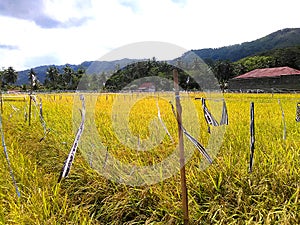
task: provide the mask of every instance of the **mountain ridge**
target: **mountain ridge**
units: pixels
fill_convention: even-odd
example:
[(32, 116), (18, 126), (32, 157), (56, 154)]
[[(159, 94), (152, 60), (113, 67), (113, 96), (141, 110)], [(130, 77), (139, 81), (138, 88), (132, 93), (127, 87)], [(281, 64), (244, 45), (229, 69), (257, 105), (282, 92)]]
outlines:
[(228, 60), (234, 62), (240, 59), (260, 53), (271, 50), (281, 48), (291, 47), (293, 46), (300, 45), (300, 28), (286, 28), (274, 32), (261, 38), (248, 42), (244, 42), (240, 44), (231, 45), (218, 48), (207, 48), (195, 50), (191, 50), (201, 58), (204, 60), (208, 59), (217, 60)]
[[(245, 42), (238, 44), (216, 48), (193, 49), (184, 53), (182, 56), (183, 57), (191, 52), (195, 53), (198, 56), (205, 61), (227, 60), (233, 62), (237, 61), (243, 58), (259, 54), (276, 49), (277, 49), (295, 46), (300, 46), (300, 28), (286, 28), (274, 32), (261, 38), (249, 42)], [(66, 66), (70, 66), (73, 70), (77, 70), (80, 68), (87, 70), (88, 73), (101, 73), (115, 70), (117, 66), (118, 67), (123, 67), (127, 65), (137, 61), (145, 60), (147, 59), (131, 59), (125, 58), (120, 60), (110, 61), (85, 61), (78, 65), (74, 64), (54, 65), (44, 65), (33, 68), (37, 75), (38, 80), (43, 83), (46, 77), (46, 73), (47, 69), (51, 66), (56, 66), (60, 72)], [(18, 71), (19, 75), (16, 83), (17, 85), (28, 84), (28, 74), (31, 69), (26, 69), (28, 70)], [(173, 61), (177, 59), (173, 59), (169, 61)]]
[[(85, 61), (80, 64), (73, 64), (53, 65), (54, 64), (48, 65), (44, 65), (33, 68), (36, 74), (38, 80), (42, 83), (45, 82), (47, 69), (52, 66), (55, 66), (61, 73), (63, 69), (63, 68), (67, 66), (68, 66), (74, 70), (83, 69), (87, 70), (88, 68), (90, 74), (94, 73), (98, 73), (107, 72), (114, 70), (117, 66), (122, 67), (126, 66), (126, 65), (134, 62), (138, 60), (136, 59), (131, 59), (125, 58), (123, 59), (111, 61)], [(27, 84), (29, 83), (28, 78), (28, 74), (30, 70), (31, 69), (27, 69), (27, 70), (18, 71), (19, 74), (18, 79), (16, 83), (18, 85)]]

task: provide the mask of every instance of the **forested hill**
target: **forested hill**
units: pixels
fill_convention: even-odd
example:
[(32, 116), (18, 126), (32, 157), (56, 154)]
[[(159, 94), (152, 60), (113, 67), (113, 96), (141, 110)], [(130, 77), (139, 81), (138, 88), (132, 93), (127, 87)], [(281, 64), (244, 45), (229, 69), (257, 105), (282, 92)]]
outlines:
[[(136, 61), (138, 60), (134, 59), (125, 59), (127, 58), (119, 60), (111, 61), (86, 61), (78, 65), (71, 64), (59, 65), (45, 65), (33, 68), (37, 76), (38, 80), (42, 83), (44, 83), (46, 76), (47, 69), (52, 66), (57, 68), (59, 72), (63, 72), (63, 68), (67, 66), (76, 71), (79, 69), (88, 70), (89, 73), (94, 73), (98, 72), (99, 74), (102, 72), (106, 72), (114, 70), (117, 67), (123, 67), (127, 65)], [(28, 70), (20, 71), (17, 73), (19, 74), (18, 79), (16, 83), (18, 85), (29, 83), (28, 78), (28, 74), (30, 70), (29, 68)]]
[[(182, 57), (186, 60), (191, 54), (189, 53), (194, 52), (209, 65), (224, 74), (224, 64), (233, 63), (242, 64), (243, 69), (245, 62), (238, 62), (243, 58), (249, 65), (249, 57), (252, 64), (255, 63), (255, 68), (249, 67), (242, 70), (230, 69), (228, 73), (232, 74), (229, 76), (235, 76), (245, 72), (251, 69), (266, 67), (285, 66), (289, 66), (298, 69), (299, 67), (300, 43), (300, 28), (287, 28), (275, 32), (256, 40), (239, 44), (214, 49), (212, 48), (193, 50), (184, 53)], [(64, 67), (68, 66), (75, 71), (79, 69), (88, 70), (87, 73), (100, 74), (103, 72), (114, 71), (119, 67), (121, 68), (137, 61), (141, 61), (141, 59), (121, 59), (114, 61), (87, 61), (77, 65), (72, 65), (68, 64), (55, 66), (59, 72), (62, 72)], [(33, 68), (37, 76), (38, 80), (42, 83), (45, 81), (47, 69), (52, 65), (46, 65)], [(28, 84), (28, 74), (30, 70), (18, 71), (19, 76), (16, 83), (17, 85)], [(270, 56), (272, 59), (268, 65), (259, 63), (256, 63), (257, 59), (253, 60), (252, 61), (251, 56)], [(191, 63), (195, 58), (190, 57)], [(219, 60), (222, 61), (228, 61), (220, 64)], [(169, 61), (174, 63), (177, 59)], [(222, 66), (222, 70), (217, 68)], [(271, 58), (265, 58), (269, 60)]]
[(245, 42), (241, 44), (237, 44), (235, 45), (218, 48), (212, 49), (214, 48), (210, 48), (195, 50), (190, 50), (195, 53), (201, 58), (205, 60), (209, 59), (210, 60), (228, 60), (234, 62), (246, 57), (251, 56), (267, 51), (275, 49), (295, 46), (300, 45), (300, 28), (288, 28), (281, 30), (277, 31), (259, 39), (249, 42)]

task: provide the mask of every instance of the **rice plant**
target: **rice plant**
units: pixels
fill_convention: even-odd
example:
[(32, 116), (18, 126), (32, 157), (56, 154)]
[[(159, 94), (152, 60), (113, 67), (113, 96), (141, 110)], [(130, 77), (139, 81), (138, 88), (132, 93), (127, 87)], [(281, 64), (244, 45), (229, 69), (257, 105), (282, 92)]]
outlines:
[[(74, 99), (79, 96), (72, 94), (38, 94), (37, 98), (43, 101), (43, 117), (49, 131), (43, 140), (44, 129), (39, 117), (39, 106), (33, 104), (30, 127), (26, 121), (28, 110), (28, 101), (4, 101), (4, 111), (2, 115), (3, 130), (11, 165), (21, 196), (17, 197), (4, 154), (1, 154), (0, 179), (0, 224), (182, 224), (182, 217), (180, 179), (179, 171), (156, 183), (139, 186), (131, 186), (120, 180), (107, 178), (102, 172), (109, 169), (109, 160), (113, 157), (126, 165), (145, 166), (158, 164), (172, 154), (178, 143), (176, 119), (165, 93), (139, 94), (102, 94), (97, 97), (94, 113), (95, 117), (94, 123), (100, 140), (105, 148), (100, 160), (95, 160), (93, 155), (89, 156), (82, 145), (78, 148), (69, 176), (57, 183), (59, 175), (73, 143), (78, 123), (74, 119), (74, 113), (80, 113), (78, 109), (74, 110)], [(221, 145), (215, 155), (212, 165), (203, 169), (205, 159), (197, 149), (185, 139), (185, 149), (189, 158), (186, 167), (190, 220), (190, 224), (300, 224), (299, 206), (300, 178), (300, 123), (296, 123), (296, 106), (300, 99), (300, 94), (224, 94), (228, 112), (229, 124), (224, 126), (225, 130)], [(203, 93), (182, 93), (183, 120), (184, 126), (205, 147), (214, 141), (208, 132), (201, 103), (197, 98), (206, 97)], [(252, 173), (248, 172), (250, 136), (250, 101), (255, 103), (255, 149)], [(217, 104), (217, 109), (222, 106), (222, 102), (214, 102), (209, 100), (205, 101), (210, 110)], [(173, 140), (169, 137), (158, 119), (158, 105), (161, 117)], [(283, 125), (282, 110), (284, 111), (286, 128), (286, 139), (283, 139)], [(220, 121), (222, 110), (218, 110), (213, 115)], [(121, 134), (116, 131), (116, 121), (121, 121), (117, 129), (124, 129)], [(125, 108), (130, 101), (134, 102), (130, 108)], [(212, 133), (221, 127), (211, 127)], [(162, 172), (157, 171), (157, 177), (163, 176)], [(107, 151), (111, 157), (104, 157)], [(125, 125), (124, 118), (129, 118)], [(277, 104), (280, 98), (281, 105)]]

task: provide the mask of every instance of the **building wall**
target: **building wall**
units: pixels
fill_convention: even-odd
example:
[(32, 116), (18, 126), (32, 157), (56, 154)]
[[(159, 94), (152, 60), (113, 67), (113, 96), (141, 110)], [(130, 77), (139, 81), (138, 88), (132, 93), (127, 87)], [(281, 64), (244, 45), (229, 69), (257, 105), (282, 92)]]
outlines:
[(278, 90), (279, 91), (300, 91), (300, 75), (287, 75), (283, 76), (270, 78), (260, 78), (238, 79), (233, 79), (229, 80), (229, 84), (228, 89), (232, 91), (236, 91), (243, 90), (241, 91), (255, 90), (274, 91)]

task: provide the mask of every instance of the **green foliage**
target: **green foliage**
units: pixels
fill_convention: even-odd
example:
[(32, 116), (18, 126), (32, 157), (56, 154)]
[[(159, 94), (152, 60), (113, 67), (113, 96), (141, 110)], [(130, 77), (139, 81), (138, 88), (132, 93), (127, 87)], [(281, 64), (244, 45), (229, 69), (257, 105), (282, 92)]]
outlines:
[(261, 56), (272, 57), (274, 60), (274, 66), (288, 66), (300, 70), (300, 45), (298, 46), (290, 47), (286, 48), (274, 49), (275, 50), (265, 52), (260, 54)]
[[(118, 70), (106, 81), (105, 88), (106, 90), (111, 91), (123, 90), (128, 88), (130, 89), (137, 90), (138, 87), (144, 83), (148, 82), (152, 82), (155, 86), (157, 91), (162, 90), (172, 90), (173, 86), (168, 85), (173, 82), (173, 71), (176, 67), (171, 65), (166, 62), (161, 62), (154, 59), (150, 60), (140, 62), (133, 63), (123, 68)], [(194, 81), (194, 79), (181, 69), (177, 69), (178, 71), (179, 86), (185, 90), (199, 89), (199, 85)], [(129, 85), (132, 87), (125, 87)]]
[(216, 77), (220, 83), (223, 83), (228, 81), (233, 75), (234, 68), (232, 63), (229, 61), (224, 61), (218, 60), (211, 65), (212, 69), (213, 72)]
[(78, 85), (80, 80), (85, 73), (85, 71), (82, 67), (77, 69), (79, 70), (75, 71), (68, 65), (66, 65), (63, 69), (61, 73), (59, 71), (55, 66), (50, 66), (47, 70), (46, 74), (46, 78), (44, 84), (47, 89), (54, 90), (74, 90), (76, 89)]
[(44, 84), (48, 89), (55, 89), (53, 90), (59, 89), (60, 77), (60, 75), (58, 69), (54, 66), (50, 66), (47, 70), (46, 74), (46, 78)]
[(239, 75), (256, 69), (267, 68), (276, 66), (276, 61), (275, 57), (271, 56), (251, 56), (253, 57), (248, 57), (240, 60), (234, 63), (233, 64), (234, 70), (233, 74), (235, 75)]
[(18, 72), (11, 66), (6, 69), (3, 69), (1, 72), (0, 70), (1, 80), (2, 85), (13, 84), (15, 83), (18, 77)]
[(191, 50), (194, 52), (201, 58), (204, 60), (210, 59), (217, 60), (228, 60), (234, 62), (246, 57), (255, 55), (274, 49), (283, 48), (300, 45), (300, 28), (293, 29), (285, 29), (277, 31), (264, 37), (251, 42), (247, 42), (240, 44), (213, 49), (209, 48), (210, 49)]

